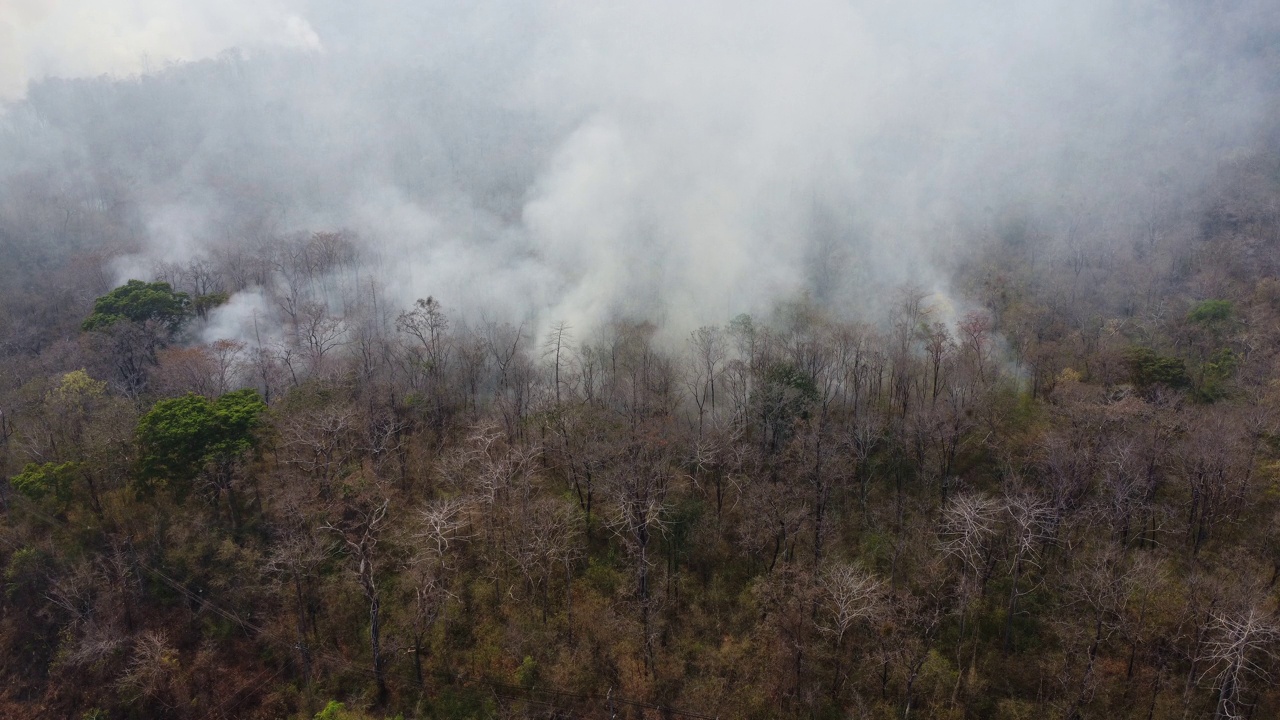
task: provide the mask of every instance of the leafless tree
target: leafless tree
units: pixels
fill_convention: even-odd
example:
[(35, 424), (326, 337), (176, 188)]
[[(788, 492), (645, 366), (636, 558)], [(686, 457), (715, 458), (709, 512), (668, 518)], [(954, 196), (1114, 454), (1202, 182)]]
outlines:
[(839, 562), (829, 564), (817, 577), (817, 598), (819, 611), (813, 621), (820, 632), (831, 637), (835, 659), (833, 674), (832, 697), (836, 697), (845, 681), (845, 638), (856, 625), (873, 621), (884, 613), (887, 594), (883, 582), (864, 570), (852, 564)]
[(1065, 714), (1069, 720), (1078, 720), (1096, 693), (1098, 657), (1112, 637), (1117, 635), (1129, 645), (1129, 663), (1126, 677), (1131, 679), (1139, 647), (1147, 624), (1153, 596), (1159, 590), (1164, 578), (1159, 564), (1147, 556), (1127, 553), (1122, 546), (1109, 542), (1080, 558), (1065, 579), (1065, 591), (1070, 602), (1083, 608), (1090, 622), (1082, 628), (1075, 617), (1054, 618), (1068, 636), (1079, 636), (1084, 659), (1078, 680), (1063, 680), (1074, 687)]
[(969, 366), (979, 382), (985, 385), (989, 380), (989, 365), (990, 365), (992, 321), (988, 316), (978, 313), (970, 313), (963, 318), (958, 327), (961, 341), (961, 356)]
[(133, 692), (159, 703), (170, 712), (179, 711), (180, 705), (185, 699), (181, 673), (175, 672), (180, 666), (178, 654), (164, 631), (149, 631), (144, 631), (135, 641), (125, 672), (118, 681), (119, 687), (127, 692)]
[(717, 412), (717, 403), (716, 394), (718, 377), (728, 349), (722, 331), (718, 328), (711, 326), (704, 326), (691, 333), (689, 340), (692, 351), (687, 370), (685, 380), (689, 394), (698, 411), (698, 434), (701, 439), (705, 418), (709, 413), (714, 420)]
[(551, 361), (555, 404), (558, 409), (562, 403), (563, 395), (562, 389), (569, 376), (567, 372), (563, 372), (568, 364), (572, 363), (572, 340), (571, 327), (562, 321), (552, 327), (544, 344), (543, 356)]
[(419, 549), (409, 567), (412, 593), (411, 647), (406, 650), (413, 655), (415, 675), (420, 687), (424, 682), (422, 660), (427, 648), (426, 639), (444, 610), (446, 602), (455, 597), (448, 587), (456, 571), (456, 556), (463, 544), (471, 538), (467, 502), (459, 497), (429, 502), (420, 512), (413, 537)]
[(282, 459), (284, 463), (296, 467), (309, 477), (319, 481), (322, 491), (327, 491), (329, 484), (340, 476), (354, 457), (358, 445), (355, 434), (357, 425), (356, 411), (348, 404), (340, 402), (318, 407), (305, 408), (285, 415), (279, 422), (283, 448)]
[[(524, 579), (529, 594), (541, 607), (543, 623), (547, 622), (550, 605), (550, 587), (553, 580), (562, 570), (568, 583), (572, 563), (578, 552), (576, 533), (579, 527), (568, 508), (562, 502), (549, 498), (535, 503), (512, 532), (518, 540), (506, 546), (506, 554)], [(568, 584), (566, 586), (566, 601), (570, 597)]]
[(414, 309), (403, 313), (397, 318), (396, 325), (399, 330), (416, 340), (416, 349), (422, 353), (422, 361), (429, 372), (438, 371), (444, 367), (451, 349), (448, 338), (449, 321), (440, 303), (433, 297), (416, 300)]
[(1252, 474), (1258, 441), (1247, 436), (1221, 411), (1207, 411), (1197, 418), (1180, 444), (1177, 452), (1178, 470), (1189, 492), (1186, 523), (1188, 544), (1192, 554), (1198, 554), (1216, 524), (1235, 517)]
[(1265, 682), (1271, 673), (1266, 661), (1277, 659), (1277, 642), (1280, 638), (1280, 628), (1277, 624), (1273, 612), (1256, 605), (1251, 605), (1234, 610), (1216, 609), (1211, 612), (1209, 637), (1203, 648), (1204, 655), (1209, 664), (1204, 677), (1212, 677), (1217, 693), (1214, 720), (1235, 720), (1247, 717), (1251, 714), (1243, 696), (1248, 683), (1252, 680)]
[(304, 352), (309, 372), (314, 375), (324, 372), (326, 360), (335, 349), (349, 343), (347, 322), (343, 318), (331, 316), (327, 304), (314, 301), (305, 301), (300, 304), (296, 317), (295, 331)]
[(646, 667), (651, 671), (654, 666), (654, 642), (651, 588), (652, 545), (658, 535), (665, 531), (667, 522), (668, 498), (673, 472), (668, 455), (653, 442), (636, 441), (628, 450), (622, 463), (611, 469), (607, 484), (611, 505), (606, 521), (622, 541), (632, 559), (636, 576), (635, 598), (639, 607)]
[(492, 367), (495, 374), (494, 387), (494, 403), (502, 417), (508, 437), (517, 439), (522, 433), (522, 422), (529, 408), (531, 389), (534, 373), (523, 347), (526, 337), (523, 326), (516, 327), (509, 324), (499, 324), (490, 322), (485, 325), (483, 334), (487, 351), (492, 361)]
[(344, 510), (341, 519), (324, 523), (320, 528), (337, 535), (345, 549), (367, 603), (372, 660), (372, 670), (377, 687), (379, 703), (386, 698), (387, 691), (382, 643), (381, 612), (382, 599), (379, 591), (377, 564), (379, 560), (377, 548), (386, 521), (390, 500), (385, 499), (378, 501), (348, 503)]
[(313, 656), (311, 642), (315, 641), (318, 632), (317, 617), (320, 603), (315, 585), (315, 577), (318, 569), (325, 559), (324, 549), (310, 529), (299, 522), (291, 522), (284, 526), (281, 539), (277, 544), (273, 553), (266, 559), (265, 572), (278, 589), (289, 596), (294, 612), (296, 644), (301, 660), (303, 680), (309, 680), (312, 674)]
[(244, 355), (246, 347), (246, 343), (234, 340), (225, 339), (215, 341), (209, 345), (210, 353), (214, 363), (214, 389), (217, 394), (223, 394), (239, 387)]
[(994, 542), (998, 533), (1002, 508), (997, 500), (976, 493), (968, 492), (954, 495), (943, 511), (941, 531), (942, 541), (941, 549), (944, 555), (955, 558), (960, 562), (962, 579), (968, 583), (975, 583), (979, 592), (989, 578), (995, 564)]
[(422, 541), (425, 550), (436, 564), (445, 564), (453, 546), (468, 539), (467, 525), (469, 521), (465, 501), (459, 498), (430, 501), (419, 514), (420, 531), (414, 536)]
[(1004, 648), (1006, 653), (1011, 650), (1013, 619), (1017, 615), (1019, 599), (1030, 591), (1022, 588), (1020, 583), (1027, 569), (1039, 567), (1040, 552), (1045, 541), (1050, 539), (1049, 532), (1054, 523), (1052, 509), (1048, 502), (1025, 492), (1005, 497), (1004, 510), (1008, 520), (1009, 560), (1010, 591), (1004, 629)]

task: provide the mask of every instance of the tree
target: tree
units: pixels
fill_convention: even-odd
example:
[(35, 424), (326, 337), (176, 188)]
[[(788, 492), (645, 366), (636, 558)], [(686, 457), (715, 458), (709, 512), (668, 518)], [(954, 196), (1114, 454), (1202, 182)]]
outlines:
[(1212, 674), (1217, 693), (1217, 700), (1213, 718), (1217, 720), (1227, 720), (1252, 716), (1242, 698), (1247, 681), (1255, 679), (1265, 683), (1269, 675), (1265, 661), (1276, 657), (1275, 647), (1280, 635), (1272, 613), (1262, 607), (1250, 606), (1234, 611), (1211, 611), (1211, 636), (1204, 649), (1211, 666), (1206, 675)]
[(192, 481), (202, 474), (207, 474), (217, 495), (226, 493), (233, 526), (237, 511), (232, 483), (234, 466), (246, 452), (257, 446), (257, 435), (266, 407), (256, 390), (246, 389), (225, 394), (213, 401), (196, 394), (160, 401), (139, 421), (136, 434), (139, 450), (138, 479), (143, 490), (151, 491), (158, 487), (170, 487), (179, 499), (184, 498)]
[(718, 328), (711, 326), (704, 326), (690, 334), (689, 342), (693, 351), (688, 363), (686, 383), (690, 396), (698, 410), (698, 432), (701, 439), (705, 418), (709, 412), (714, 423), (716, 419), (716, 380), (727, 353), (727, 346), (722, 331)]
[(175, 292), (167, 282), (154, 282), (148, 283), (138, 280), (130, 280), (125, 284), (96, 299), (93, 313), (83, 322), (82, 329), (88, 331), (103, 330), (123, 321), (143, 324), (152, 321), (160, 323), (171, 333), (177, 330), (189, 316), (190, 300), (186, 293)]
[(551, 358), (553, 375), (555, 403), (558, 409), (562, 402), (562, 389), (564, 384), (561, 378), (562, 374), (562, 369), (571, 352), (572, 336), (570, 332), (571, 327), (563, 322), (558, 322), (552, 327), (544, 344), (543, 356)]
[(671, 479), (670, 458), (666, 443), (659, 438), (639, 438), (626, 449), (625, 458), (609, 479), (609, 488), (614, 506), (608, 522), (622, 542), (635, 565), (636, 581), (635, 597), (639, 606), (646, 669), (652, 671), (654, 664), (654, 644), (651, 587), (651, 543), (666, 530)]
[(456, 498), (431, 502), (420, 513), (416, 532), (413, 536), (419, 549), (410, 562), (410, 589), (412, 593), (412, 616), (408, 626), (416, 679), (420, 688), (424, 683), (422, 659), (428, 648), (427, 637), (442, 614), (446, 603), (453, 595), (447, 587), (457, 569), (454, 556), (458, 553), (459, 547), (469, 539), (466, 529), (468, 507), (465, 502)]
[(167, 345), (189, 315), (190, 302), (186, 293), (174, 292), (168, 283), (131, 280), (96, 300), (93, 312), (81, 323), (82, 330), (91, 331), (114, 367), (117, 377), (126, 393), (135, 397), (146, 388), (152, 368), (158, 365), (157, 351)]
[(52, 496), (63, 507), (70, 501), (72, 487), (78, 463), (74, 462), (54, 463), (50, 462), (41, 464), (30, 463), (25, 466), (22, 472), (12, 478), (11, 483), (17, 491), (32, 500), (40, 500), (47, 496)]
[[(49, 501), (46, 508), (66, 512), (73, 508), (86, 509), (102, 520), (104, 495), (125, 482), (132, 462), (133, 430), (138, 416), (132, 402), (107, 392), (107, 383), (95, 379), (83, 370), (74, 370), (30, 385), (20, 410), (11, 416), (15, 422), (7, 427), (14, 435), (11, 447), (24, 457), (4, 456), (5, 444), (0, 438), (0, 461), (7, 476), (15, 475), (27, 462), (46, 469), (35, 474), (51, 482), (49, 494), (57, 502)], [(48, 468), (63, 466), (63, 470), (49, 475)], [(34, 490), (42, 481), (27, 487)], [(11, 457), (17, 462), (4, 462)]]
[(353, 569), (367, 604), (369, 620), (369, 634), (372, 658), (372, 672), (376, 683), (379, 703), (386, 699), (387, 693), (381, 627), (381, 606), (382, 600), (377, 577), (379, 556), (377, 547), (383, 531), (390, 500), (351, 501), (345, 508), (341, 520), (336, 524), (331, 522), (323, 524), (321, 529), (330, 531), (338, 535), (349, 554)]
[(431, 426), (439, 433), (443, 431), (455, 409), (452, 401), (460, 388), (451, 383), (448, 375), (452, 365), (454, 346), (449, 331), (449, 320), (438, 300), (430, 297), (416, 301), (415, 309), (400, 314), (396, 320), (396, 328), (408, 338), (406, 349), (406, 363), (413, 386), (420, 392), (428, 412)]
[(1018, 612), (1018, 600), (1030, 591), (1021, 589), (1018, 584), (1026, 569), (1039, 567), (1039, 558), (1042, 547), (1049, 540), (1048, 529), (1053, 524), (1050, 519), (1051, 509), (1049, 504), (1029, 493), (1020, 493), (1007, 496), (1004, 500), (1004, 511), (1008, 518), (1010, 591), (1004, 628), (1004, 649), (1007, 654), (1011, 648), (1013, 621)]
[(396, 320), (396, 325), (399, 330), (417, 340), (420, 347), (415, 348), (421, 355), (419, 360), (427, 374), (438, 373), (445, 363), (449, 349), (447, 334), (449, 322), (440, 302), (432, 297), (418, 299), (413, 310), (402, 313)]
[(844, 661), (846, 636), (860, 623), (870, 623), (884, 613), (886, 600), (885, 588), (880, 580), (855, 565), (839, 562), (828, 565), (817, 578), (817, 611), (814, 616), (814, 622), (820, 632), (831, 637), (835, 656), (833, 697), (846, 680)]
[(1129, 367), (1132, 382), (1143, 391), (1157, 385), (1163, 385), (1175, 389), (1187, 388), (1190, 384), (1190, 379), (1187, 374), (1184, 362), (1179, 358), (1162, 356), (1145, 347), (1133, 347), (1125, 352), (1124, 357)]

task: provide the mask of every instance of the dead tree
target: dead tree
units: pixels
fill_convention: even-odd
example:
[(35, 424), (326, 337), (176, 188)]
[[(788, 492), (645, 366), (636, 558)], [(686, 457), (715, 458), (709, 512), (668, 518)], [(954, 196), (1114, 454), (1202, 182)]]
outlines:
[(652, 672), (654, 666), (654, 635), (652, 627), (651, 564), (650, 555), (653, 541), (664, 530), (666, 522), (667, 498), (671, 477), (669, 459), (662, 450), (639, 440), (626, 454), (626, 458), (614, 468), (609, 487), (613, 507), (608, 522), (622, 541), (633, 559), (636, 575), (635, 597), (639, 606), (646, 668)]
[(381, 598), (377, 581), (377, 547), (387, 516), (389, 501), (385, 499), (378, 503), (348, 506), (337, 524), (330, 522), (323, 525), (322, 529), (335, 533), (344, 545), (367, 604), (370, 625), (369, 629), (372, 657), (372, 669), (377, 687), (378, 703), (384, 702), (387, 694), (381, 632)]
[(1269, 674), (1265, 662), (1276, 657), (1276, 644), (1280, 634), (1273, 614), (1255, 605), (1233, 611), (1215, 610), (1210, 613), (1210, 636), (1204, 647), (1204, 656), (1211, 664), (1204, 676), (1212, 674), (1217, 696), (1213, 720), (1234, 720), (1251, 716), (1243, 697), (1247, 682), (1251, 680), (1265, 681)]

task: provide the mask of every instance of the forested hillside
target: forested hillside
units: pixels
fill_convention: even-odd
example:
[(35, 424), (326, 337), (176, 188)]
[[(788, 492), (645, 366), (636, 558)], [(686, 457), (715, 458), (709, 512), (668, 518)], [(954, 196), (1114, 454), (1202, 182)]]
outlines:
[[(108, 270), (116, 245), (21, 245), (53, 220), (110, 234), (112, 207), (82, 204), (60, 216), (11, 194), (4, 210), (5, 269), (0, 407), (3, 593), (0, 597), (1, 710), (6, 717), (444, 717), (1143, 717), (1269, 717), (1278, 713), (1280, 460), (1280, 157), (1254, 152), (1222, 160), (1208, 195), (1130, 227), (1047, 226), (1020, 216), (993, 217), (959, 267), (955, 301), (904, 286), (873, 317), (840, 317), (805, 297), (670, 341), (651, 323), (619, 321), (585, 338), (563, 324), (538, 337), (529, 326), (467, 321), (442, 298), (398, 308), (354, 269), (360, 251), (351, 234), (327, 229), (232, 245), (113, 289)], [(200, 341), (211, 312), (248, 287), (267, 298), (256, 339)]]
[[(1029, 0), (1022, 2), (571, 3), (518, 0), (152, 2), (70, 0), (28, 4), (0, 19), (0, 718), (337, 720), (527, 718), (1170, 720), (1280, 717), (1280, 13), (1264, 0)], [(177, 49), (151, 63), (129, 59), (151, 47)]]

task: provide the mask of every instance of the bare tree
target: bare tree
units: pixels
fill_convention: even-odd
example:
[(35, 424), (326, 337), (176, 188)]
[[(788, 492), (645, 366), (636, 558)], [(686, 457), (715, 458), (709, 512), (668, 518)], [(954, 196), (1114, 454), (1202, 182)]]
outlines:
[(990, 380), (989, 375), (991, 344), (992, 321), (988, 316), (978, 313), (970, 313), (963, 318), (958, 327), (961, 340), (961, 350), (962, 356), (980, 383), (985, 384)]
[(322, 492), (327, 492), (331, 483), (340, 477), (356, 454), (357, 447), (356, 434), (356, 410), (347, 403), (336, 402), (318, 407), (306, 407), (283, 416), (279, 423), (283, 446), (282, 459), (285, 464), (296, 467), (309, 477), (318, 480)]
[(1215, 720), (1236, 720), (1251, 716), (1243, 697), (1248, 681), (1255, 680), (1265, 682), (1270, 673), (1265, 661), (1276, 659), (1280, 629), (1272, 612), (1254, 604), (1232, 611), (1217, 609), (1211, 612), (1210, 635), (1203, 648), (1204, 656), (1210, 664), (1204, 677), (1211, 675), (1218, 694), (1214, 714)]
[(296, 317), (296, 333), (304, 351), (309, 372), (313, 374), (323, 373), (326, 359), (334, 349), (349, 344), (347, 322), (341, 318), (331, 316), (327, 304), (313, 301), (305, 301), (300, 304)]
[(344, 510), (342, 518), (336, 522), (326, 522), (321, 529), (335, 533), (347, 551), (347, 555), (367, 603), (372, 660), (372, 670), (377, 687), (379, 704), (386, 698), (387, 691), (382, 643), (381, 597), (378, 584), (378, 559), (377, 546), (384, 528), (390, 500), (350, 503)]
[(1192, 554), (1198, 554), (1216, 524), (1236, 516), (1253, 471), (1258, 441), (1245, 433), (1221, 411), (1207, 411), (1197, 419), (1179, 445), (1177, 455), (1178, 469), (1189, 491), (1187, 514), (1187, 541)]
[(303, 681), (309, 681), (312, 675), (313, 655), (311, 644), (307, 638), (314, 642), (318, 633), (317, 616), (320, 603), (315, 586), (315, 577), (318, 569), (325, 559), (324, 549), (310, 530), (299, 523), (288, 523), (284, 528), (283, 537), (266, 561), (265, 570), (277, 588), (288, 595), (294, 611), (296, 646), (301, 660)]
[(624, 544), (633, 561), (636, 577), (635, 597), (640, 610), (646, 669), (652, 671), (655, 660), (651, 587), (652, 545), (657, 535), (665, 531), (668, 493), (671, 486), (672, 472), (668, 455), (653, 442), (635, 441), (627, 451), (622, 463), (611, 470), (608, 487), (612, 507), (607, 521)]
[(239, 387), (240, 380), (246, 343), (233, 340), (223, 339), (211, 343), (209, 347), (215, 368), (214, 383), (215, 392), (220, 395)]
[(975, 583), (979, 592), (989, 578), (995, 564), (994, 541), (999, 530), (1000, 515), (1002, 510), (1000, 503), (995, 500), (976, 493), (960, 493), (955, 495), (943, 510), (941, 531), (942, 541), (941, 549), (944, 555), (956, 558), (960, 563), (962, 580), (966, 583)]
[(713, 419), (716, 418), (717, 404), (716, 394), (718, 377), (727, 354), (727, 345), (721, 330), (712, 326), (704, 326), (691, 333), (689, 341), (693, 351), (687, 370), (686, 381), (690, 396), (698, 410), (698, 435), (702, 436), (705, 416), (709, 413)]
[(1010, 591), (1004, 629), (1004, 649), (1006, 653), (1011, 650), (1013, 620), (1017, 613), (1019, 599), (1031, 591), (1021, 588), (1020, 583), (1027, 569), (1039, 567), (1040, 552), (1044, 542), (1050, 539), (1049, 530), (1053, 525), (1051, 507), (1047, 502), (1028, 493), (1019, 493), (1004, 498), (1004, 510), (1008, 519), (1009, 563)]
[[(555, 404), (557, 408), (562, 404), (562, 389), (564, 385), (562, 378), (562, 371), (571, 360), (572, 342), (571, 328), (565, 322), (559, 322), (552, 327), (544, 344), (544, 358), (551, 359)], [(566, 381), (568, 375), (564, 373)]]
[(119, 678), (118, 685), (122, 690), (149, 698), (171, 712), (178, 712), (187, 697), (183, 674), (174, 670), (180, 667), (178, 654), (164, 631), (149, 631), (142, 632), (135, 641), (125, 673)]
[(456, 571), (455, 556), (459, 550), (459, 546), (470, 538), (466, 502), (457, 498), (429, 502), (419, 515), (417, 530), (414, 535), (420, 549), (410, 566), (413, 612), (411, 626), (412, 645), (408, 650), (413, 656), (415, 674), (419, 687), (424, 684), (422, 661), (427, 649), (426, 639), (444, 610), (446, 602), (455, 597), (449, 590), (449, 585)]
[(869, 622), (885, 613), (886, 589), (881, 581), (855, 565), (844, 563), (831, 563), (817, 577), (817, 598), (819, 612), (815, 615), (814, 622), (819, 631), (831, 637), (835, 659), (831, 693), (834, 700), (845, 682), (845, 638), (858, 624)]
[(1084, 716), (1084, 709), (1096, 694), (1098, 657), (1112, 637), (1117, 635), (1129, 644), (1130, 654), (1126, 678), (1132, 678), (1138, 648), (1144, 634), (1153, 595), (1159, 590), (1164, 578), (1160, 566), (1147, 556), (1127, 553), (1123, 547), (1114, 543), (1108, 543), (1079, 559), (1065, 579), (1065, 592), (1071, 603), (1084, 607), (1089, 623), (1082, 627), (1075, 616), (1054, 618), (1066, 636), (1076, 638), (1084, 658), (1078, 681), (1064, 679), (1064, 683), (1076, 685), (1065, 714), (1068, 720), (1076, 720)]
[(490, 322), (485, 325), (483, 334), (486, 348), (491, 359), (494, 373), (494, 402), (502, 417), (508, 437), (517, 438), (522, 434), (522, 422), (528, 409), (531, 382), (533, 378), (532, 369), (522, 347), (526, 338), (523, 325), (518, 327)]
[(417, 341), (417, 350), (422, 353), (422, 361), (426, 367), (428, 373), (442, 369), (447, 359), (450, 348), (447, 334), (449, 322), (439, 301), (430, 297), (417, 300), (414, 309), (403, 313), (397, 318), (396, 325), (400, 331), (409, 335)]
[[(568, 508), (562, 502), (549, 498), (535, 503), (513, 532), (517, 540), (506, 547), (506, 554), (524, 579), (528, 594), (540, 605), (543, 624), (547, 622), (550, 605), (550, 587), (554, 578), (563, 570), (568, 583), (572, 563), (578, 552), (575, 536), (578, 526)], [(569, 597), (569, 589), (566, 584), (566, 603)]]

